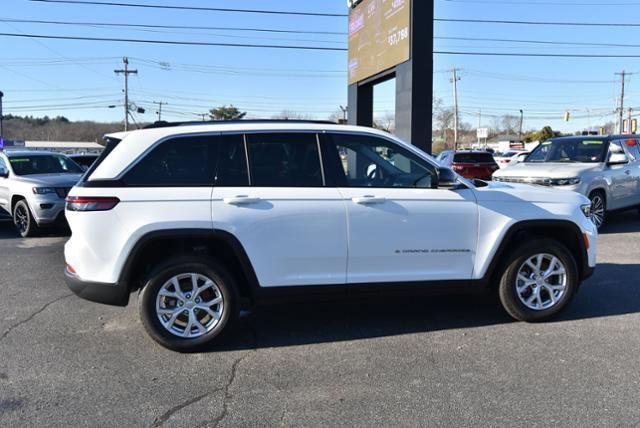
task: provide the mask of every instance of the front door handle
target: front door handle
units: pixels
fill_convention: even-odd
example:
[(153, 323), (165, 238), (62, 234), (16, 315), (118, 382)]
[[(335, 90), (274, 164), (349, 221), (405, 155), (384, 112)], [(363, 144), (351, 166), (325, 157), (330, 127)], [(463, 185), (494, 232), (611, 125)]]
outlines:
[(387, 198), (381, 197), (379, 197), (371, 195), (366, 195), (359, 197), (355, 197), (352, 199), (356, 204), (365, 205), (380, 204), (385, 202)]
[(258, 203), (261, 199), (256, 197), (242, 196), (234, 196), (236, 197), (224, 198), (224, 201), (226, 204), (239, 206), (240, 205), (248, 205)]
[(626, 175), (630, 175), (631, 171), (630, 170), (626, 170), (625, 173)]

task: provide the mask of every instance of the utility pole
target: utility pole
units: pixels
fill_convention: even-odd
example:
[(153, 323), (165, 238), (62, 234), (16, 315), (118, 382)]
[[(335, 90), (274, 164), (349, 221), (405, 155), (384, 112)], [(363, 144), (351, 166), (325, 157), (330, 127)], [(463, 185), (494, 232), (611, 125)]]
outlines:
[(347, 117), (348, 111), (348, 107), (345, 107), (341, 105), (342, 106), (339, 106), (343, 114), (343, 123), (346, 124), (348, 119), (348, 115)]
[(454, 149), (457, 149), (458, 141), (459, 114), (458, 104), (458, 100), (457, 83), (460, 79), (457, 74), (458, 70), (457, 68), (452, 68), (452, 77), (451, 81), (453, 85), (454, 107)]
[(627, 132), (628, 134), (632, 134), (632, 113), (633, 109), (629, 107), (628, 112), (628, 119)]
[(478, 142), (477, 140), (478, 148), (480, 148), (481, 142), (480, 134), (479, 131), (481, 127), (482, 119), (482, 111), (483, 110), (479, 109), (478, 118), (478, 129), (477, 136)]
[(621, 93), (619, 111), (619, 132), (621, 135), (624, 131), (624, 107), (625, 87), (626, 77), (630, 73), (626, 73), (624, 69), (621, 73), (617, 73), (615, 74), (621, 76)]
[(158, 121), (161, 122), (162, 120), (162, 106), (169, 104), (166, 102), (161, 101), (159, 102), (153, 101), (153, 104), (155, 104), (159, 106), (159, 107), (156, 113), (158, 114)]
[(519, 111), (520, 112), (520, 116), (519, 135), (519, 140), (522, 141), (523, 131), (523, 118), (524, 112), (521, 108)]
[(128, 131), (129, 121), (129, 108), (130, 108), (129, 104), (128, 83), (128, 78), (130, 74), (138, 74), (138, 70), (129, 70), (128, 65), (129, 67), (129, 61), (127, 57), (124, 57), (123, 60), (124, 65), (124, 69), (114, 70), (115, 74), (124, 74), (125, 85), (125, 89), (124, 114), (125, 114), (124, 123), (125, 131)]
[[(0, 143), (3, 139), (3, 108), (2, 103), (3, 97), (4, 95), (2, 91), (0, 91)], [(3, 146), (1, 145), (0, 145), (1, 148)]]

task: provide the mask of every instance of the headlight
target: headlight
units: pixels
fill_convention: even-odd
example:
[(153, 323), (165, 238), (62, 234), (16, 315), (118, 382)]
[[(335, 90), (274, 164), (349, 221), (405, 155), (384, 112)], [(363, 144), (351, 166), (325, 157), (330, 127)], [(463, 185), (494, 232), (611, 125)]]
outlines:
[(575, 177), (577, 178), (571, 178), (551, 179), (550, 181), (552, 186), (560, 186), (575, 185), (579, 184), (581, 180), (580, 179), (580, 178)]
[(583, 213), (587, 218), (591, 218), (591, 204), (587, 204), (585, 205), (581, 205), (581, 209)]
[(35, 187), (32, 189), (34, 194), (38, 194), (42, 195), (43, 194), (47, 194), (56, 193), (56, 192), (55, 188), (47, 187)]

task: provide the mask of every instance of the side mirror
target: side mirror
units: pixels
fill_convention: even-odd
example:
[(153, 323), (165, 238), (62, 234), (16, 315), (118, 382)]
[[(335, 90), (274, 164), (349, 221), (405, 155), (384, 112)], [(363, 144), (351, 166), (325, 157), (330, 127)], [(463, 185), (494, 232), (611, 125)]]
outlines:
[(9, 171), (4, 167), (0, 167), (0, 177), (3, 178), (8, 178), (9, 175)]
[(445, 189), (454, 189), (458, 187), (458, 178), (456, 174), (452, 170), (448, 168), (440, 168), (438, 174), (438, 188)]
[(608, 166), (617, 165), (627, 164), (629, 163), (629, 159), (627, 157), (624, 153), (610, 153), (608, 162), (607, 163)]

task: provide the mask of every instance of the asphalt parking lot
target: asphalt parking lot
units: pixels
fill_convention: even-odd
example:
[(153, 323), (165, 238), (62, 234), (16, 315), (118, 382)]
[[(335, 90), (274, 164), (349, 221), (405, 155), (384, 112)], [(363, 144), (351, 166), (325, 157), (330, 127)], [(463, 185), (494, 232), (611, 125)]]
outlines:
[(73, 296), (65, 286), (62, 276), (64, 231), (53, 231), (40, 238), (19, 240), (7, 221), (0, 222), (0, 426), (320, 426), (640, 426), (640, 215), (635, 211), (616, 215), (605, 228), (598, 247), (600, 266), (561, 318), (548, 324), (513, 323), (490, 298), (477, 296), (398, 299), (336, 304), (329, 303), (269, 308), (244, 316), (236, 338), (223, 349), (201, 354), (177, 354), (161, 348), (146, 335), (138, 319), (135, 297), (127, 308), (113, 308), (87, 302)]

